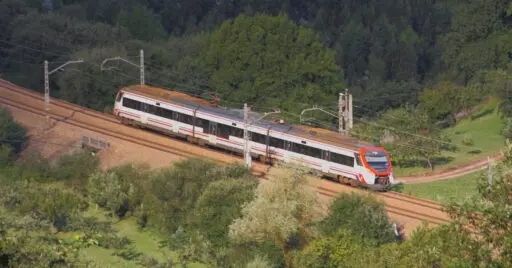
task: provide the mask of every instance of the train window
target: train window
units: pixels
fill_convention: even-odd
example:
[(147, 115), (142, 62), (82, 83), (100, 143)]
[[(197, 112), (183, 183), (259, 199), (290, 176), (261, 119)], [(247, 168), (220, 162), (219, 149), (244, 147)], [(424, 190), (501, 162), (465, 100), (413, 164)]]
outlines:
[(123, 92), (120, 91), (120, 93), (119, 91), (116, 97), (116, 102), (119, 102), (121, 99), (123, 95)]
[(317, 158), (321, 158), (322, 154), (322, 150), (320, 150), (320, 149), (308, 146), (303, 146), (307, 149), (306, 150), (305, 154), (309, 156)]
[(188, 115), (184, 114), (181, 114), (181, 120), (182, 120), (181, 122), (191, 125), (193, 125), (193, 116)]
[(210, 121), (208, 120), (203, 120), (202, 123), (203, 132), (205, 133), (209, 133), (209, 129)]
[(292, 151), (300, 154), (305, 154), (305, 150), (306, 150), (305, 146), (301, 144), (293, 143)]
[(157, 109), (158, 107), (151, 105), (147, 104), (147, 111), (148, 113), (156, 115), (157, 113)]
[(166, 108), (161, 108), (162, 110), (162, 116), (165, 118), (169, 119), (173, 119), (173, 114), (175, 113), (171, 110), (165, 109)]
[(173, 111), (172, 114), (172, 119), (176, 121), (181, 122), (182, 118), (181, 120), (181, 115), (183, 114), (176, 112)]
[(358, 166), (362, 166), (362, 164), (361, 160), (360, 155), (359, 153), (355, 153), (355, 157), (356, 163)]
[(141, 110), (141, 102), (131, 99), (127, 98), (123, 98), (123, 103), (122, 101), (123, 106), (128, 108), (137, 110)]
[(327, 161), (331, 160), (330, 159), (329, 151), (322, 150), (322, 159)]
[(200, 118), (195, 117), (197, 118), (194, 119), (194, 125), (198, 127), (203, 127), (204, 123), (203, 121), (208, 121)]
[(289, 141), (284, 141), (284, 149), (288, 151), (293, 151), (294, 143)]
[[(259, 133), (251, 132), (250, 133), (252, 137), (252, 139), (251, 140), (257, 143), (264, 144), (266, 144), (266, 137), (268, 136), (260, 134)], [(242, 133), (243, 135), (243, 130)]]
[(354, 157), (352, 157), (331, 152), (331, 161), (336, 163), (344, 165), (353, 167), (354, 165)]
[(243, 138), (243, 136), (244, 130), (236, 127), (231, 127), (231, 136), (237, 137), (239, 138)]
[(231, 131), (231, 127), (227, 125), (221, 124), (219, 122), (217, 130), (217, 136), (219, 136), (227, 139), (229, 136)]
[(284, 148), (284, 141), (281, 139), (273, 137), (270, 137), (269, 143), (271, 147), (279, 148), (280, 149)]

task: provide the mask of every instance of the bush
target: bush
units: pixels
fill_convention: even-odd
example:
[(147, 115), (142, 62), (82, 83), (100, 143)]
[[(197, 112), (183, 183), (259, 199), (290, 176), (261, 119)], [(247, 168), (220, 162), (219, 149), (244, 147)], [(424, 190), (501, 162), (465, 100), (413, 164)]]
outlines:
[(66, 185), (70, 187), (75, 189), (84, 194), (86, 193), (86, 189), (89, 176), (98, 170), (100, 165), (100, 160), (97, 156), (93, 155), (88, 150), (83, 150), (70, 154), (61, 156), (57, 161), (56, 165), (53, 171), (53, 177), (59, 180), (65, 181)]
[(229, 179), (244, 173), (237, 166), (225, 167), (219, 166), (213, 162), (200, 159), (189, 159), (175, 163), (173, 168), (163, 170), (152, 177), (147, 185), (147, 195), (144, 196), (144, 213), (139, 213), (140, 219), (144, 225), (146, 220), (150, 224), (164, 231), (173, 231), (182, 225), (186, 230), (195, 219), (195, 215), (191, 213), (194, 209), (197, 201), (203, 192), (211, 182)]
[(88, 193), (91, 200), (95, 203), (110, 210), (113, 214), (122, 218), (128, 210), (131, 196), (133, 191), (133, 185), (126, 181), (122, 181), (116, 173), (99, 172), (92, 175), (89, 179)]
[(463, 138), (462, 143), (467, 146), (469, 146), (474, 144), (471, 134), (465, 134)]
[(38, 181), (42, 182), (50, 180), (52, 174), (52, 170), (50, 164), (47, 159), (44, 158), (40, 153), (36, 152), (32, 153), (27, 154), (19, 161), (17, 165), (19, 169), (19, 179), (34, 181)]
[(22, 213), (27, 214), (33, 212), (41, 218), (50, 221), (52, 232), (54, 228), (58, 231), (63, 229), (68, 223), (71, 218), (77, 214), (77, 212), (86, 210), (88, 206), (88, 203), (78, 195), (68, 190), (62, 190), (59, 186), (51, 185), (42, 185), (38, 183), (19, 183), (17, 188), (14, 189), (13, 197), (16, 197), (9, 202), (11, 207)]
[(375, 247), (375, 241), (369, 240), (353, 234), (348, 230), (344, 229), (339, 229), (333, 236), (329, 236), (312, 242), (295, 258), (296, 267), (312, 268), (335, 267), (347, 267), (349, 260), (356, 258), (360, 258), (362, 253), (368, 251), (365, 249)]
[(4, 167), (9, 165), (12, 164), (15, 159), (15, 154), (14, 156), (13, 150), (11, 146), (7, 144), (0, 144), (0, 167)]
[(502, 131), (502, 135), (507, 139), (512, 140), (512, 119), (508, 117), (507, 122)]
[(15, 122), (10, 111), (6, 108), (0, 108), (0, 144), (6, 144), (10, 146), (15, 154), (19, 154), (22, 150), (27, 140), (27, 130), (19, 124)]
[(363, 238), (376, 240), (380, 244), (396, 241), (394, 233), (389, 219), (387, 215), (383, 204), (379, 202), (373, 197), (369, 195), (365, 196), (353, 193), (349, 194), (342, 193), (330, 206), (330, 215), (323, 219), (319, 224), (320, 229), (325, 236), (331, 236), (336, 234), (339, 229), (345, 229), (349, 230), (355, 235)]
[(229, 241), (228, 235), (229, 226), (234, 219), (241, 217), (241, 208), (244, 203), (250, 201), (254, 198), (254, 194), (258, 181), (254, 179), (246, 179), (242, 180), (232, 179), (227, 179), (210, 183), (199, 198), (196, 203), (194, 211), (195, 216), (194, 225), (200, 231), (212, 242), (214, 246), (227, 246)]

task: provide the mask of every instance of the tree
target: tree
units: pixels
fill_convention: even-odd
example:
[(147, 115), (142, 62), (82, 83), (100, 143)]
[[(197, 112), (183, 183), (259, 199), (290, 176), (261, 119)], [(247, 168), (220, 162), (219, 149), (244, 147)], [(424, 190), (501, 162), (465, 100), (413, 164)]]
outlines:
[(241, 216), (242, 205), (254, 198), (254, 191), (258, 183), (256, 179), (243, 178), (238, 179), (233, 179), (216, 181), (209, 184), (196, 202), (194, 210), (197, 217), (194, 225), (205, 235), (208, 240), (212, 242), (214, 246), (227, 246), (229, 239), (228, 237), (229, 225), (233, 220)]
[(123, 9), (119, 14), (117, 18), (117, 23), (127, 28), (134, 37), (140, 40), (147, 41), (153, 41), (162, 39), (166, 39), (167, 34), (165, 30), (157, 17), (156, 18), (152, 11), (145, 7), (140, 5), (136, 5), (128, 8)]
[[(9, 50), (8, 56), (17, 59), (9, 65), (9, 71), (18, 73), (21, 78), (15, 79), (19, 84), (37, 90), (43, 90), (43, 71), (42, 64), (44, 60), (49, 60), (51, 69), (52, 61), (65, 61), (69, 59), (71, 53), (84, 49), (97, 46), (111, 46), (116, 43), (121, 43), (129, 39), (130, 35), (127, 30), (121, 27), (114, 27), (100, 23), (91, 23), (80, 21), (55, 13), (40, 14), (36, 12), (32, 12), (25, 15), (18, 16), (12, 21), (11, 25), (12, 33), (8, 41), (14, 45)], [(77, 67), (71, 67), (67, 69), (72, 69)], [(99, 69), (97, 64), (94, 67)]]
[(341, 228), (336, 232), (310, 243), (305, 249), (301, 251), (295, 261), (296, 267), (312, 268), (335, 267), (350, 267), (351, 261), (352, 259), (361, 258), (361, 254), (374, 246), (376, 242), (366, 238), (352, 234), (349, 230)]
[(116, 173), (108, 173), (98, 172), (89, 177), (88, 193), (91, 200), (100, 206), (108, 208), (113, 215), (123, 217), (128, 209), (129, 200), (133, 194), (134, 190), (132, 185), (128, 183), (123, 183)]
[(271, 171), (268, 182), (260, 184), (256, 190), (256, 197), (251, 202), (244, 204), (242, 211), (242, 217), (234, 220), (229, 227), (229, 237), (235, 243), (262, 242), (266, 240), (271, 240), (279, 247), (284, 257), (286, 267), (291, 267), (292, 261), (291, 249), (289, 245), (290, 239), (294, 236), (298, 235), (302, 240), (307, 239), (308, 233), (307, 226), (313, 221), (315, 213), (314, 208), (316, 204), (316, 195), (313, 189), (308, 189), (308, 184), (306, 174), (304, 170), (297, 167), (285, 167)]
[(215, 90), (229, 102), (246, 102), (253, 103), (255, 108), (279, 108), (294, 112), (300, 112), (302, 108), (315, 104), (329, 104), (336, 97), (336, 93), (342, 86), (341, 80), (342, 76), (341, 70), (334, 64), (335, 53), (321, 44), (316, 38), (312, 31), (304, 27), (298, 27), (284, 15), (276, 17), (265, 15), (256, 15), (252, 18), (241, 15), (234, 20), (225, 22), (212, 35), (210, 40), (201, 57), (206, 69), (210, 75)]
[(369, 195), (365, 196), (353, 193), (347, 194), (341, 193), (329, 207), (330, 214), (320, 222), (319, 226), (324, 237), (334, 237), (339, 229), (348, 230), (357, 236), (363, 239), (372, 240), (377, 244), (383, 244), (395, 241), (394, 233), (389, 219), (386, 213), (384, 205), (373, 197)]
[(423, 109), (429, 114), (430, 118), (437, 120), (442, 120), (446, 118), (446, 116), (451, 116), (454, 121), (456, 121), (456, 115), (462, 107), (459, 96), (462, 95), (463, 87), (456, 84), (452, 82), (443, 81), (436, 84), (433, 88), (427, 89), (420, 93), (419, 99)]
[(414, 160), (421, 159), (425, 160), (430, 168), (434, 170), (433, 158), (440, 155), (442, 149), (449, 145), (449, 140), (444, 136), (439, 127), (432, 123), (430, 118), (422, 109), (406, 107), (387, 111), (381, 114), (376, 123), (368, 122), (373, 125), (371, 129), (374, 133), (378, 133), (383, 145), (387, 146), (391, 154), (395, 156), (395, 162), (399, 158), (398, 160)]
[(501, 99), (500, 107), (502, 112), (508, 116), (512, 116), (512, 64), (508, 64), (508, 68), (502, 69), (489, 70), (484, 73), (484, 86), (489, 87), (492, 93), (497, 95)]
[(493, 168), (490, 181), (487, 174), (481, 174), (478, 190), (479, 196), (468, 202), (461, 204), (450, 204), (447, 208), (448, 212), (458, 226), (472, 230), (482, 239), (479, 241), (483, 250), (495, 253), (492, 259), (503, 267), (507, 267), (512, 265), (512, 223), (509, 216), (512, 215), (512, 147), (509, 146), (499, 163)]

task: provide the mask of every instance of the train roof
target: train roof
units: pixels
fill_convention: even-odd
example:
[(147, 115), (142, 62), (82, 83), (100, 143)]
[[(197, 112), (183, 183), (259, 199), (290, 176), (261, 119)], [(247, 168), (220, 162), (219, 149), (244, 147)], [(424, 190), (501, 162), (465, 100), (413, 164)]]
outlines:
[(122, 88), (121, 90), (138, 94), (157, 99), (164, 101), (196, 108), (198, 106), (214, 107), (214, 104), (203, 99), (191, 96), (187, 94), (180, 92), (163, 89), (146, 85), (132, 85)]
[[(143, 85), (132, 85), (121, 89), (121, 90), (138, 94), (168, 102), (175, 104), (184, 106), (191, 109), (198, 109), (199, 112), (203, 112), (214, 115), (220, 116), (234, 121), (243, 122), (244, 118), (242, 109), (234, 109), (218, 107), (211, 102), (179, 92)], [(338, 146), (348, 149), (357, 151), (360, 147), (373, 146), (373, 144), (359, 140), (349, 136), (345, 136), (333, 131), (301, 125), (294, 125), (286, 123), (281, 123), (268, 120), (260, 120), (252, 125), (256, 126), (295, 136), (331, 145)], [(258, 118), (262, 115), (254, 112), (250, 112), (249, 116), (249, 120)]]

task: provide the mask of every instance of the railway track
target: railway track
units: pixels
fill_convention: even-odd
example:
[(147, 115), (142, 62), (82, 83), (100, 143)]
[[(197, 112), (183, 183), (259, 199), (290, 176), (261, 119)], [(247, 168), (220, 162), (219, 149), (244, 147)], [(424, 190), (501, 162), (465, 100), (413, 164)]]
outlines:
[[(187, 158), (200, 156), (214, 159), (224, 164), (241, 161), (241, 158), (209, 148), (199, 147), (178, 139), (173, 139), (168, 136), (126, 126), (120, 123), (114, 116), (95, 111), (60, 100), (52, 99), (49, 114), (52, 120), (56, 122), (70, 125), (98, 133), (110, 137), (126, 141), (146, 147)], [(385, 202), (387, 211), (391, 217), (400, 223), (405, 224), (406, 234), (425, 221), (431, 226), (436, 226), (450, 221), (449, 217), (443, 212), (439, 203), (393, 192), (375, 193), (377, 198)], [(43, 109), (44, 98), (42, 94), (19, 87), (4, 80), (0, 80), (0, 104), (13, 107), (43, 117), (47, 114)], [(325, 180), (315, 180), (317, 191), (321, 198), (331, 200), (342, 192), (358, 191), (362, 192), (366, 191)], [(253, 161), (253, 174), (263, 179), (269, 168), (267, 165)], [(31, 105), (27, 105), (27, 98), (32, 100)], [(172, 140), (172, 144), (168, 140)]]

